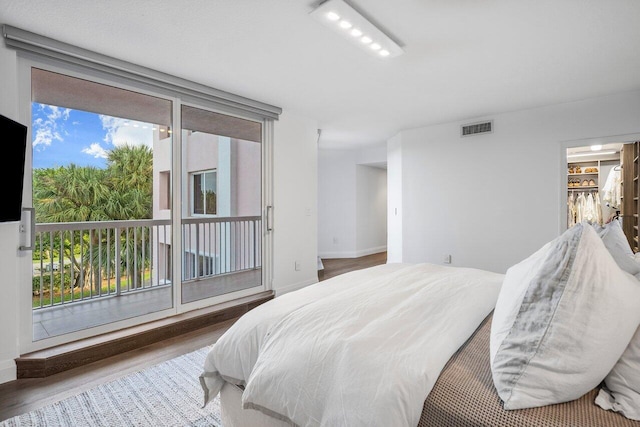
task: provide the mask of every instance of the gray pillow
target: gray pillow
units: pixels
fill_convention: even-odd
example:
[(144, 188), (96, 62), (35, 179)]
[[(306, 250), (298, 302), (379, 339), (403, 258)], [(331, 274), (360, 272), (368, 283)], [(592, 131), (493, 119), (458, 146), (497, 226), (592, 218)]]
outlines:
[(621, 224), (619, 220), (614, 220), (602, 227), (599, 233), (605, 246), (620, 268), (635, 276), (636, 275), (640, 274), (640, 263), (635, 259), (634, 254), (623, 231)]
[(612, 369), (624, 351), (640, 322), (640, 282), (617, 265), (593, 227), (586, 223), (576, 225), (523, 261), (508, 269), (495, 308), (491, 330), (490, 355), (493, 380), (505, 409), (521, 409), (565, 402), (577, 399), (598, 385)]
[(595, 401), (595, 403), (604, 409), (615, 411), (620, 413), (630, 419), (640, 421), (640, 327), (639, 327), (624, 353), (612, 370), (605, 379), (605, 387), (601, 389)]

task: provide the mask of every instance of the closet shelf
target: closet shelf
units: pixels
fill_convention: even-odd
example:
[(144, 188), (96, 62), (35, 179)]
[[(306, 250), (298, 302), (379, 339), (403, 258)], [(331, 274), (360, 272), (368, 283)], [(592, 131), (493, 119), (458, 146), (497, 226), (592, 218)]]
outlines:
[(594, 189), (598, 189), (598, 188), (597, 184), (596, 186), (581, 186), (567, 187), (568, 190), (585, 190)]
[(568, 173), (568, 176), (576, 176), (593, 175), (598, 175), (598, 172), (590, 172), (588, 173)]

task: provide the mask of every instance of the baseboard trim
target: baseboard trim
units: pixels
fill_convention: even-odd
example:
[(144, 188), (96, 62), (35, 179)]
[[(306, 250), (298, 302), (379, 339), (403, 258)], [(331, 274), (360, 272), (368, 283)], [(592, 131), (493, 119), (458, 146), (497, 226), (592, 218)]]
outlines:
[(41, 378), (136, 349), (170, 338), (199, 329), (239, 317), (257, 306), (274, 298), (273, 292), (267, 291), (254, 295), (201, 309), (195, 310), (123, 330), (105, 334), (23, 355), (15, 360), (17, 378)]
[(320, 252), (319, 255), (321, 259), (333, 259), (354, 258), (358, 258), (364, 256), (370, 255), (387, 251), (387, 245), (369, 248), (357, 251), (330, 252)]
[(14, 360), (5, 360), (0, 362), (0, 384), (16, 380), (17, 378), (17, 369), (16, 364)]
[(275, 297), (281, 296), (281, 295), (301, 289), (305, 287), (319, 282), (317, 278), (315, 280), (313, 279), (308, 280), (296, 283), (282, 288), (276, 289), (274, 289), (275, 295)]
[(386, 245), (382, 246), (374, 247), (370, 248), (361, 250), (360, 251), (356, 251), (356, 257), (360, 257), (379, 253), (388, 251), (387, 250), (387, 246)]

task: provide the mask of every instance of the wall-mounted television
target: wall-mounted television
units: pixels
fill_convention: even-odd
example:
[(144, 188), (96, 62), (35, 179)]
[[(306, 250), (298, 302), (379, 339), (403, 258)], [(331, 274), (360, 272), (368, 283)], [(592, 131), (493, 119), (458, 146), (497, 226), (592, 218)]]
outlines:
[(3, 150), (4, 152), (2, 164), (0, 167), (0, 185), (2, 185), (2, 202), (0, 202), (0, 222), (20, 221), (21, 217), (26, 148), (27, 138), (27, 127), (0, 114), (0, 139), (3, 143)]

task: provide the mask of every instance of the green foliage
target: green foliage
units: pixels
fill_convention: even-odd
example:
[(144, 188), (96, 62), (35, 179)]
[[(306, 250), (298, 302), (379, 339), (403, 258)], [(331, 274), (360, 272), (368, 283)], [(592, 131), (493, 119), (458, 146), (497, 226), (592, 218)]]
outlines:
[[(124, 145), (115, 148), (108, 153), (106, 169), (71, 164), (63, 167), (33, 170), (33, 192), (37, 223), (75, 222), (152, 219), (153, 183), (153, 155), (151, 147)], [(45, 260), (62, 258), (70, 260), (74, 275), (65, 275), (63, 285), (59, 274), (54, 274), (54, 289), (77, 287), (80, 282), (93, 284), (96, 290), (100, 289), (102, 280), (115, 271), (115, 256), (106, 253), (107, 248), (114, 248), (115, 231), (94, 230), (75, 233), (55, 234), (54, 240), (46, 233), (36, 240), (36, 247), (33, 252), (39, 260), (41, 251)], [(142, 278), (144, 270), (150, 265), (149, 252), (133, 251), (133, 247), (145, 243), (133, 240), (132, 235), (122, 228), (119, 232), (122, 244), (121, 267), (131, 277)], [(45, 274), (43, 290), (50, 289), (51, 276)], [(34, 277), (33, 292), (39, 291), (40, 276)], [(132, 256), (135, 252), (139, 258), (134, 264)], [(80, 277), (80, 271), (85, 272), (86, 277)]]
[(123, 145), (115, 148), (109, 152), (106, 170), (88, 166), (78, 166), (73, 163), (67, 166), (55, 168), (34, 169), (33, 174), (34, 203), (36, 210), (36, 222), (41, 223), (98, 221), (115, 220), (146, 219), (152, 218), (153, 158), (152, 150), (146, 146)]

